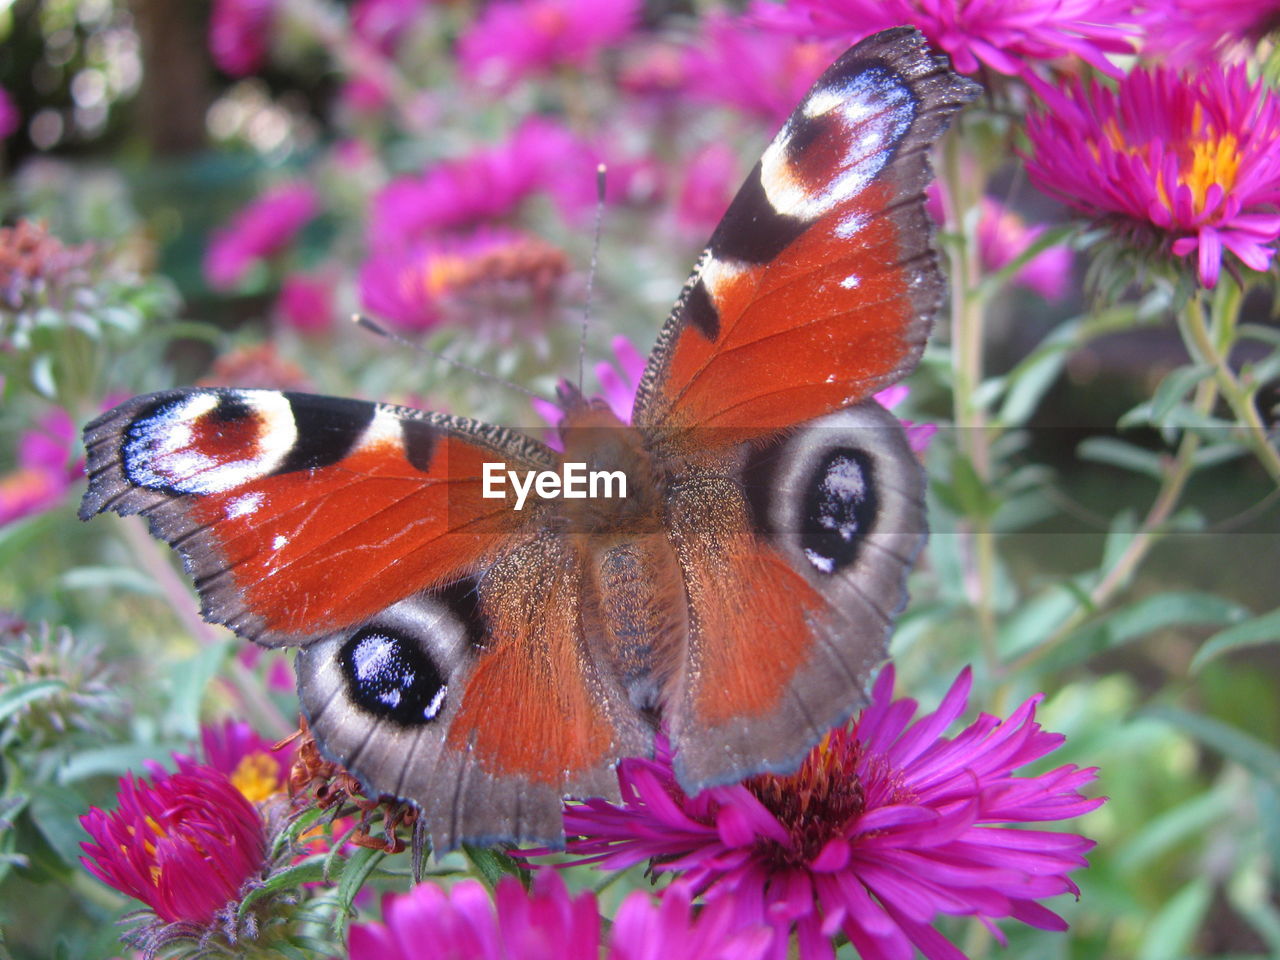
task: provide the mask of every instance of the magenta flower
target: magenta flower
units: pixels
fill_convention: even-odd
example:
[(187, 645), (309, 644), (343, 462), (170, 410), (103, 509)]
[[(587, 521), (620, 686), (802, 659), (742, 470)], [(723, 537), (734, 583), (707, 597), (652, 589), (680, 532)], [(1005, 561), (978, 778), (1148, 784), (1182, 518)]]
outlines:
[(22, 123), (22, 118), (15, 102), (7, 90), (0, 88), (0, 140), (6, 139), (18, 130)]
[(308, 184), (295, 182), (272, 188), (235, 215), (228, 225), (214, 232), (209, 242), (203, 264), (206, 281), (211, 288), (223, 290), (231, 288), (240, 282), (254, 263), (277, 254), (290, 244), (301, 229), (319, 213), (320, 202), (316, 191)]
[[(440, 960), (598, 960), (600, 956), (600, 919), (596, 898), (589, 890), (572, 896), (555, 870), (543, 870), (535, 877), (532, 891), (526, 894), (519, 882), (509, 876), (498, 883), (493, 901), (478, 880), (464, 880), (447, 891), (431, 883), (418, 884), (409, 893), (384, 899), (384, 923), (356, 924), (350, 929), (349, 960), (418, 960), (429, 943), (431, 956)], [(762, 926), (738, 929), (731, 910), (712, 906), (691, 919), (689, 891), (677, 885), (668, 890), (657, 905), (643, 890), (631, 893), (619, 909), (610, 934), (606, 960), (660, 960), (671, 956), (687, 960), (763, 960), (770, 939)]]
[[(982, 263), (987, 271), (999, 271), (1024, 254), (1048, 228), (1044, 225), (1029, 225), (1017, 214), (992, 197), (983, 197), (978, 228), (978, 241)], [(1030, 259), (1015, 273), (1014, 281), (1053, 302), (1065, 296), (1070, 280), (1073, 263), (1073, 253), (1065, 244), (1048, 248)]]
[(457, 229), (508, 217), (538, 185), (542, 160), (557, 147), (567, 146), (569, 134), (557, 125), (536, 119), (528, 120), (511, 138), (497, 145), (476, 150), (466, 157), (439, 163), (421, 175), (396, 178), (374, 197), (369, 234), (370, 245), (381, 248), (404, 246), (426, 238), (440, 230)]
[(484, 288), (505, 298), (520, 297), (545, 307), (568, 266), (563, 252), (532, 236), (509, 230), (489, 230), (465, 236), (452, 236), (404, 248), (375, 253), (361, 268), (359, 282), (361, 301), (366, 309), (406, 330), (425, 330), (441, 322), (451, 301)]
[[(914, 421), (898, 418), (907, 436), (909, 445), (914, 452), (921, 455), (926, 452), (931, 440), (938, 431), (937, 424), (918, 423)], [(907, 398), (910, 391), (907, 385), (899, 383), (874, 394), (874, 399), (886, 409), (891, 411)]]
[(351, 23), (353, 32), (364, 41), (386, 55), (392, 54), (403, 35), (420, 19), (432, 0), (356, 0), (351, 12)]
[(1198, 253), (1198, 274), (1205, 287), (1215, 287), (1225, 248), (1250, 269), (1263, 272), (1271, 264), (1280, 230), (1280, 102), (1262, 80), (1251, 83), (1244, 67), (1213, 67), (1182, 77), (1167, 69), (1136, 69), (1113, 90), (1096, 82), (1070, 81), (1059, 95), (1046, 92), (1048, 105), (1028, 117), (1027, 131), (1031, 146), (1027, 172), (1034, 184), (1082, 214), (1104, 222), (1133, 239), (1167, 249), (1178, 258)]
[(273, 742), (262, 737), (248, 723), (228, 719), (219, 725), (202, 725), (201, 730), (201, 749), (207, 765), (227, 777), (233, 786), (252, 803), (261, 803), (286, 788), (295, 750), (293, 742), (278, 751), (273, 749)]
[(681, 230), (701, 240), (710, 234), (725, 213), (733, 197), (735, 185), (743, 179), (736, 153), (723, 142), (715, 141), (698, 150), (685, 165), (683, 181), (676, 204), (676, 222)]
[(117, 809), (109, 814), (96, 807), (79, 819), (93, 841), (82, 843), (84, 866), (104, 883), (146, 904), (164, 922), (208, 926), (221, 909), (238, 899), (244, 883), (259, 876), (266, 862), (266, 843), (263, 820), (254, 806), (217, 770), (178, 756), (178, 772), (169, 774), (157, 765), (150, 765), (151, 781), (128, 774), (120, 780)]
[(260, 69), (266, 59), (278, 0), (214, 0), (209, 29), (209, 47), (215, 65), (227, 74), (237, 77), (249, 75)]
[(774, 128), (785, 119), (821, 73), (843, 49), (843, 42), (803, 41), (790, 33), (764, 29), (756, 22), (719, 15), (709, 17), (704, 24), (702, 38), (685, 53), (686, 93), (699, 99), (732, 107), (760, 119)]
[(876, 681), (871, 702), (851, 726), (833, 729), (790, 777), (763, 775), (688, 798), (676, 783), (668, 747), (660, 740), (655, 759), (627, 759), (618, 766), (623, 806), (596, 800), (566, 807), (564, 820), (569, 852), (611, 870), (647, 861), (652, 871), (674, 873), (710, 903), (731, 901), (741, 921), (765, 922), (773, 929), (779, 957), (794, 933), (801, 958), (831, 958), (831, 937), (842, 930), (863, 960), (910, 957), (915, 947), (931, 960), (955, 960), (962, 955), (931, 926), (939, 914), (977, 916), (994, 929), (993, 918), (1013, 918), (1042, 929), (1063, 930), (1066, 923), (1038, 900), (1078, 890), (1067, 874), (1083, 865), (1092, 842), (1076, 834), (1011, 827), (1080, 816), (1104, 802), (1078, 793), (1095, 778), (1095, 770), (1066, 765), (1037, 776), (1015, 776), (1014, 771), (1051, 753), (1065, 738), (1043, 731), (1034, 719), (1037, 695), (1004, 720), (984, 714), (952, 739), (941, 736), (964, 711), (971, 683), (969, 670), (962, 672), (936, 711), (912, 723), (916, 702), (892, 699), (893, 669), (887, 666)]
[(814, 36), (833, 37), (847, 45), (890, 26), (910, 24), (919, 28), (934, 46), (946, 52), (959, 72), (972, 75), (984, 67), (1004, 75), (1029, 77), (1046, 62), (1074, 56), (1115, 77), (1121, 72), (1104, 56), (1108, 53), (1128, 54), (1134, 51), (1133, 39), (1147, 14), (1138, 14), (1139, 4), (1131, 0), (889, 0), (791, 0), (784, 11), (769, 4), (757, 4), (752, 11), (761, 22)]
[(488, 5), (478, 19), (459, 38), (459, 59), (464, 74), (480, 85), (500, 91), (508, 89), (526, 76), (546, 72), (558, 66), (586, 67), (599, 51), (624, 39), (637, 24), (641, 5), (639, 0), (504, 0)]
[(332, 328), (335, 317), (332, 283), (324, 278), (298, 273), (287, 275), (282, 283), (277, 306), (278, 313), (286, 325), (302, 334), (313, 335), (326, 333)]
[(77, 448), (78, 430), (70, 415), (65, 410), (55, 409), (41, 418), (33, 429), (25, 431), (19, 439), (16, 470), (0, 477), (0, 526), (55, 507), (62, 501), (70, 488), (83, 473), (83, 462), (73, 459), (72, 452)]
[(1234, 0), (1225, 4), (1219, 0), (1167, 0), (1161, 9), (1160, 29), (1149, 31), (1143, 49), (1143, 55), (1162, 57), (1172, 67), (1204, 67), (1217, 62), (1243, 59), (1269, 34), (1280, 28), (1280, 10), (1274, 0)]

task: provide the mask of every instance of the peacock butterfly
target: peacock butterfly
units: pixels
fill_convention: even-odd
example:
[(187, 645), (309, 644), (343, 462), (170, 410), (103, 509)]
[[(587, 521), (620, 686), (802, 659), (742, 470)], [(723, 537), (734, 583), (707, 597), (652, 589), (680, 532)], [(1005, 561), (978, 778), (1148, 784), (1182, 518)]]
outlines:
[[(133, 398), (86, 427), (89, 486), (79, 514), (139, 514), (181, 555), (202, 601), (204, 617), (266, 647), (297, 646), (300, 705), (322, 750), (378, 793), (419, 805), (438, 852), (468, 841), (562, 842), (560, 803), (565, 796), (618, 796), (613, 767), (621, 757), (651, 754), (660, 723), (672, 740), (680, 783), (690, 793), (762, 771), (790, 771), (821, 736), (864, 702), (864, 680), (886, 652), (892, 618), (905, 602), (905, 577), (924, 538), (923, 476), (900, 426), (871, 396), (909, 373), (919, 358), (943, 289), (924, 200), (930, 147), (975, 89), (906, 27), (887, 30), (853, 47), (822, 75), (756, 164), (702, 253), (647, 361), (629, 425), (570, 387), (561, 387), (563, 454), (523, 434), (460, 417), (362, 401), (263, 390), (185, 388)], [(531, 471), (554, 472), (571, 463), (626, 479), (626, 496), (554, 496), (541, 486), (516, 510), (514, 484)]]

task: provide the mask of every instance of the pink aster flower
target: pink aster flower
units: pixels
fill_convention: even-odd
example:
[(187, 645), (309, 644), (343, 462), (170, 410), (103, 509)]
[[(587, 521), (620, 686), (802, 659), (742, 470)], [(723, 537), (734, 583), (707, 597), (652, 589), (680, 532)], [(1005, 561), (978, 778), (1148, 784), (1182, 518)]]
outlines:
[(357, 0), (351, 10), (351, 22), (353, 33), (384, 54), (392, 55), (401, 37), (420, 19), (432, 0)]
[(689, 160), (684, 169), (684, 175), (676, 205), (676, 223), (682, 231), (701, 239), (710, 234), (723, 216), (733, 197), (736, 184), (743, 180), (737, 156), (725, 143), (717, 141), (700, 148)]
[(64, 410), (56, 409), (41, 417), (33, 429), (24, 432), (19, 439), (16, 470), (0, 477), (0, 526), (50, 509), (62, 502), (73, 483), (83, 474), (83, 462), (74, 460), (72, 452), (77, 446), (78, 430), (70, 415)]
[(234, 216), (229, 224), (213, 233), (206, 251), (203, 267), (207, 283), (215, 289), (229, 289), (239, 282), (254, 263), (278, 253), (290, 244), (300, 230), (319, 212), (320, 202), (316, 190), (304, 183), (289, 183), (272, 188)]
[(1280, 9), (1274, 0), (1233, 0), (1225, 3), (1220, 0), (1167, 0), (1161, 11), (1160, 29), (1150, 31), (1143, 48), (1143, 55), (1161, 57), (1172, 67), (1207, 66), (1217, 62), (1239, 60), (1251, 53), (1264, 37), (1280, 28)]
[(489, 4), (459, 39), (459, 58), (464, 74), (483, 86), (498, 90), (507, 90), (527, 75), (545, 72), (557, 66), (583, 67), (588, 65), (599, 51), (624, 39), (637, 24), (641, 5), (639, 0), (528, 0), (521, 2), (504, 1)]
[[(925, 454), (931, 441), (938, 431), (937, 424), (921, 423), (899, 418), (912, 450), (919, 455)], [(896, 384), (875, 394), (874, 399), (886, 409), (891, 411), (905, 400), (911, 390), (904, 384)]]
[(959, 72), (972, 75), (984, 67), (1004, 75), (1029, 77), (1046, 62), (1074, 56), (1115, 77), (1121, 72), (1104, 56), (1108, 53), (1128, 54), (1134, 51), (1133, 41), (1145, 16), (1137, 12), (1140, 5), (1132, 0), (895, 0), (791, 0), (783, 11), (770, 4), (757, 4), (752, 10), (762, 22), (814, 36), (838, 38), (847, 45), (890, 26), (910, 24), (919, 28), (934, 46), (946, 52)]
[(21, 115), (11, 95), (4, 89), (0, 87), (0, 140), (6, 139), (20, 128), (22, 121)]
[(278, 0), (214, 0), (210, 23), (209, 46), (212, 57), (217, 67), (231, 76), (246, 76), (259, 70), (266, 59)]
[(1028, 116), (1027, 131), (1031, 144), (1027, 174), (1040, 189), (1087, 216), (1109, 223), (1118, 231), (1165, 248), (1178, 258), (1198, 253), (1198, 274), (1205, 287), (1215, 287), (1225, 248), (1252, 270), (1266, 270), (1275, 254), (1275, 242), (1280, 233), (1280, 102), (1262, 80), (1251, 83), (1244, 68), (1212, 66), (1192, 75), (1180, 76), (1167, 69), (1136, 69), (1114, 89), (1075, 78), (1058, 94), (1046, 93), (1048, 106)]
[[(1048, 228), (1044, 224), (1028, 225), (1022, 217), (993, 198), (983, 197), (978, 228), (978, 241), (982, 263), (987, 270), (998, 271), (1024, 254)], [(1014, 282), (1038, 293), (1047, 300), (1056, 301), (1065, 295), (1071, 276), (1073, 261), (1072, 251), (1065, 244), (1048, 248), (1029, 260), (1014, 276)]]
[(258, 804), (286, 789), (295, 749), (292, 743), (276, 751), (273, 742), (261, 736), (248, 723), (229, 719), (218, 725), (202, 725), (201, 730), (201, 748), (206, 764), (221, 773), (252, 803)]
[[(349, 960), (419, 960), (424, 944), (430, 944), (431, 956), (443, 960), (600, 960), (600, 917), (595, 896), (589, 890), (571, 896), (557, 872), (545, 869), (535, 877), (532, 891), (527, 895), (517, 880), (508, 876), (498, 883), (493, 901), (481, 883), (467, 879), (446, 890), (429, 883), (418, 884), (407, 894), (384, 899), (384, 923), (354, 924), (349, 937)], [(644, 891), (632, 892), (620, 907), (608, 938), (607, 960), (656, 960), (677, 956), (684, 960), (763, 960), (769, 942), (767, 932), (761, 926), (738, 930), (730, 910), (714, 906), (691, 918), (689, 891), (676, 885), (656, 905)]]
[(442, 322), (452, 301), (483, 291), (506, 300), (517, 298), (545, 307), (569, 265), (562, 251), (530, 235), (507, 230), (491, 230), (464, 236), (451, 236), (401, 249), (375, 253), (361, 268), (359, 282), (361, 301), (366, 309), (406, 330), (424, 330)]
[(335, 316), (332, 282), (324, 278), (300, 273), (287, 275), (282, 283), (276, 309), (286, 325), (302, 334), (313, 335), (326, 333), (332, 328)]
[(396, 178), (374, 197), (369, 235), (371, 245), (382, 248), (403, 246), (426, 238), (438, 231), (467, 227), (508, 217), (538, 185), (543, 158), (568, 145), (567, 130), (536, 118), (526, 121), (507, 141), (476, 150), (468, 156), (435, 164), (423, 174)]
[(598, 799), (566, 807), (564, 819), (569, 851), (606, 869), (621, 869), (647, 861), (654, 872), (672, 872), (710, 903), (730, 901), (741, 919), (770, 924), (780, 957), (794, 934), (802, 959), (832, 957), (831, 937), (843, 931), (862, 960), (908, 957), (918, 948), (929, 960), (954, 960), (963, 956), (931, 926), (939, 914), (977, 916), (1000, 936), (991, 920), (1010, 917), (1042, 929), (1063, 930), (1066, 923), (1038, 900), (1079, 890), (1067, 875), (1082, 865), (1092, 842), (1072, 833), (1011, 827), (1080, 816), (1104, 802), (1078, 793), (1096, 774), (1069, 764), (1036, 776), (1016, 776), (1014, 771), (1051, 753), (1065, 738), (1043, 731), (1033, 718), (1040, 696), (1027, 701), (1006, 720), (984, 714), (953, 738), (941, 736), (964, 711), (971, 683), (969, 670), (962, 672), (936, 711), (912, 723), (916, 702), (892, 699), (893, 669), (887, 666), (875, 684), (871, 702), (851, 726), (832, 729), (791, 776), (764, 775), (687, 797), (676, 782), (667, 745), (660, 741), (655, 759), (626, 759), (617, 768), (624, 803), (619, 807)]
[(754, 21), (720, 15), (709, 17), (705, 23), (702, 38), (686, 52), (686, 93), (702, 100), (726, 105), (758, 118), (771, 126), (779, 125), (802, 98), (814, 81), (843, 49), (843, 42), (801, 40), (793, 34), (763, 28)]
[[(597, 362), (593, 368), (600, 388), (600, 397), (605, 400), (612, 412), (624, 423), (630, 423), (636, 393), (646, 365), (646, 359), (625, 336), (614, 336), (611, 345), (614, 355), (614, 362)], [(553, 428), (558, 427), (564, 419), (565, 411), (560, 405), (549, 400), (536, 399), (531, 403), (537, 415)], [(555, 449), (563, 449), (557, 434), (553, 430), (544, 441)]]
[(86, 868), (104, 883), (146, 904), (164, 922), (208, 926), (220, 910), (238, 899), (243, 885), (262, 871), (267, 856), (264, 823), (256, 808), (217, 770), (179, 756), (177, 773), (169, 773), (152, 764), (150, 781), (128, 774), (120, 780), (117, 809), (109, 814), (96, 807), (79, 820), (92, 839), (80, 844), (87, 855), (81, 859)]

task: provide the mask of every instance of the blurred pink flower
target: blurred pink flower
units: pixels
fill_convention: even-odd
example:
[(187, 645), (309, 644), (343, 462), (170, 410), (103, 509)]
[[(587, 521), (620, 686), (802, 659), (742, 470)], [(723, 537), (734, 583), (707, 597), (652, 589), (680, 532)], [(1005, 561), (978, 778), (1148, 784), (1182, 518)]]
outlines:
[(507, 90), (527, 75), (545, 72), (557, 66), (586, 67), (600, 50), (625, 38), (637, 24), (641, 5), (640, 0), (502, 0), (486, 6), (481, 14), (459, 38), (458, 55), (464, 75), (482, 86), (500, 91)]
[(303, 334), (314, 335), (327, 333), (332, 327), (335, 317), (332, 282), (324, 278), (294, 272), (286, 277), (282, 283), (277, 305), (278, 314), (287, 326)]
[(15, 102), (7, 90), (0, 88), (0, 140), (6, 139), (18, 130), (22, 123), (22, 118)]
[(498, 883), (493, 900), (479, 881), (467, 879), (446, 890), (432, 883), (419, 883), (406, 894), (383, 899), (384, 923), (353, 924), (349, 938), (349, 960), (419, 960), (427, 943), (432, 957), (441, 960), (602, 960), (654, 960), (677, 957), (681, 960), (765, 960), (770, 935), (759, 924), (743, 929), (726, 904), (704, 908), (692, 915), (689, 891), (677, 885), (665, 891), (658, 904), (644, 891), (633, 891), (620, 906), (609, 934), (607, 951), (601, 952), (599, 907), (590, 890), (571, 896), (557, 872), (545, 869), (535, 876), (532, 890), (526, 893), (517, 879), (507, 876)]
[(353, 33), (384, 54), (389, 55), (393, 53), (400, 39), (422, 16), (426, 8), (431, 5), (432, 0), (356, 0), (351, 11), (351, 22)]
[(79, 819), (92, 841), (82, 843), (82, 863), (95, 877), (119, 891), (146, 904), (164, 922), (208, 926), (220, 910), (238, 899), (245, 883), (259, 875), (266, 862), (266, 838), (262, 816), (225, 775), (212, 768), (178, 756), (178, 771), (170, 774), (154, 763), (149, 766), (151, 781), (128, 774), (120, 780), (116, 809), (111, 814), (95, 807)]
[(642, 160), (614, 162), (556, 121), (536, 116), (527, 119), (506, 141), (477, 150), (465, 157), (436, 164), (421, 175), (397, 177), (374, 197), (369, 232), (370, 247), (381, 249), (403, 247), (441, 232), (504, 220), (514, 215), (526, 198), (537, 192), (549, 192), (567, 218), (574, 218), (595, 206), (596, 165), (602, 159), (609, 161), (608, 192), (611, 199), (628, 199), (645, 188), (641, 179), (654, 173)]
[(1132, 54), (1139, 26), (1155, 14), (1133, 0), (891, 0), (790, 0), (785, 9), (757, 1), (751, 11), (760, 22), (814, 36), (838, 39), (847, 45), (888, 27), (908, 23), (920, 29), (934, 46), (949, 54), (957, 71), (972, 75), (984, 67), (1001, 74), (1029, 77), (1049, 61), (1075, 56), (1113, 77), (1121, 73), (1104, 54)]
[(1034, 719), (1037, 695), (1004, 720), (984, 714), (952, 739), (941, 736), (965, 710), (971, 681), (968, 669), (961, 673), (935, 712), (912, 723), (916, 702), (892, 699), (893, 669), (887, 666), (876, 681), (871, 702), (851, 726), (832, 729), (791, 776), (763, 775), (687, 797), (675, 780), (670, 749), (661, 737), (654, 759), (624, 759), (618, 767), (622, 806), (597, 799), (566, 806), (564, 820), (569, 852), (612, 871), (648, 861), (650, 871), (675, 873), (710, 904), (729, 900), (742, 923), (750, 918), (773, 927), (778, 957), (793, 943), (803, 960), (832, 957), (831, 937), (842, 931), (863, 960), (911, 957), (916, 948), (933, 960), (964, 956), (931, 926), (938, 915), (978, 916), (1000, 937), (991, 920), (1009, 917), (1042, 929), (1065, 930), (1065, 921), (1037, 901), (1078, 889), (1067, 875), (1083, 865), (1092, 842), (1075, 834), (1021, 828), (1028, 824), (1078, 817), (1102, 804), (1077, 792), (1095, 778), (1095, 770), (1066, 765), (1035, 776), (1014, 776), (1014, 771), (1053, 752), (1065, 738), (1043, 731)]
[[(294, 693), (297, 687), (296, 679), (291, 662), (286, 656), (272, 655), (267, 663), (265, 680), (268, 689), (282, 693)], [(252, 644), (242, 644), (237, 654), (237, 659), (247, 668), (256, 669), (266, 651), (262, 647)]]
[(280, 252), (291, 243), (297, 234), (320, 210), (319, 196), (309, 184), (295, 182), (273, 187), (236, 214), (226, 226), (215, 231), (210, 238), (203, 264), (206, 281), (211, 288), (223, 290), (235, 287), (254, 263)]
[(803, 41), (793, 33), (767, 29), (751, 19), (712, 15), (704, 22), (701, 38), (686, 52), (686, 94), (701, 100), (730, 106), (774, 126), (780, 125), (804, 96), (814, 81), (842, 50), (844, 44), (827, 40)]
[(1227, 68), (1215, 65), (1189, 75), (1178, 75), (1166, 68), (1137, 68), (1114, 88), (1074, 78), (1059, 92), (1045, 91), (1046, 105), (1027, 118), (1027, 132), (1032, 148), (1027, 160), (1029, 179), (1043, 191), (1138, 242), (1150, 244), (1180, 257), (1198, 254), (1198, 275), (1204, 287), (1215, 287), (1226, 249), (1251, 270), (1264, 271), (1271, 265), (1280, 231), (1280, 101), (1263, 80), (1251, 82), (1243, 65)]
[(743, 176), (736, 154), (724, 142), (714, 141), (700, 148), (684, 165), (683, 179), (676, 205), (676, 223), (681, 230), (700, 239), (708, 237), (725, 213)]
[(361, 300), (367, 310), (401, 328), (414, 331), (425, 330), (441, 322), (451, 301), (484, 288), (498, 295), (520, 297), (545, 305), (568, 266), (562, 251), (532, 236), (515, 231), (494, 229), (463, 236), (449, 236), (403, 248), (374, 253), (361, 268), (359, 281)]
[[(909, 445), (916, 454), (921, 455), (926, 452), (931, 441), (938, 431), (937, 425), (929, 423), (918, 423), (914, 421), (898, 418), (907, 436)], [(874, 399), (886, 409), (891, 411), (906, 399), (910, 392), (908, 385), (899, 383), (874, 394)]]
[(250, 802), (260, 804), (272, 796), (286, 790), (296, 745), (292, 742), (278, 751), (273, 749), (274, 744), (256, 732), (248, 723), (229, 719), (218, 725), (202, 725), (201, 730), (201, 745), (206, 764), (226, 776), (231, 783)]
[[(1038, 240), (1047, 228), (1043, 225), (1028, 226), (1022, 217), (993, 198), (983, 197), (978, 229), (978, 238), (982, 262), (987, 270), (998, 271), (1019, 257)], [(1065, 294), (1070, 281), (1074, 258), (1071, 249), (1063, 244), (1045, 249), (1026, 263), (1014, 276), (1014, 281), (1052, 301), (1060, 300)]]
[(386, 108), (391, 100), (389, 91), (379, 76), (369, 73), (351, 75), (341, 89), (339, 95), (342, 103), (355, 114), (375, 114)]
[[(983, 196), (980, 201), (977, 235), (980, 260), (985, 271), (997, 272), (1021, 256), (1048, 228), (1045, 224), (1028, 225), (1021, 216), (993, 197)], [(1048, 248), (1023, 265), (1012, 278), (1013, 282), (1039, 294), (1048, 300), (1055, 301), (1064, 296), (1071, 278), (1074, 260), (1072, 250), (1064, 244)], [(938, 225), (946, 223), (947, 189), (941, 181), (936, 181), (927, 188), (927, 210)]]
[[(612, 362), (604, 361), (596, 363), (593, 368), (600, 388), (600, 397), (604, 399), (613, 413), (624, 423), (630, 423), (635, 397), (646, 363), (645, 358), (625, 336), (617, 335), (610, 341), (614, 357)], [(564, 419), (565, 412), (560, 405), (549, 400), (535, 399), (532, 404), (536, 413), (552, 427), (558, 427)], [(558, 437), (552, 433), (546, 441), (555, 449), (563, 449)]]
[(1167, 0), (1162, 8), (1159, 29), (1149, 30), (1143, 49), (1144, 56), (1163, 57), (1171, 67), (1206, 67), (1218, 62), (1242, 59), (1255, 49), (1260, 41), (1280, 28), (1280, 8), (1274, 0), (1189, 0)]
[(259, 70), (265, 61), (269, 46), (278, 0), (213, 0), (209, 31), (209, 48), (215, 65), (224, 72), (235, 77), (246, 76)]
[(74, 459), (72, 455), (78, 448), (78, 430), (70, 415), (64, 410), (53, 409), (39, 419), (33, 428), (25, 432), (19, 437), (16, 470), (0, 477), (0, 526), (55, 507), (63, 501), (70, 488), (83, 473), (83, 461)]

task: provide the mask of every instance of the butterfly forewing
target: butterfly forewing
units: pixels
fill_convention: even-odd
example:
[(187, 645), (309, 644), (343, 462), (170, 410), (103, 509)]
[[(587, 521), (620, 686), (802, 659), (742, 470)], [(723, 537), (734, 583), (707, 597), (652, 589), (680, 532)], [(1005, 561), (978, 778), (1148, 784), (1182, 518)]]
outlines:
[(931, 54), (917, 30), (901, 28), (883, 32), (854, 47), (825, 72), (783, 127), (736, 196), (704, 252), (660, 336), (640, 384), (633, 421), (653, 432), (660, 449), (687, 450), (768, 434), (858, 402), (905, 375), (917, 362), (943, 290), (923, 194), (930, 177), (927, 153), (954, 113), (978, 88), (951, 72), (944, 59)]

